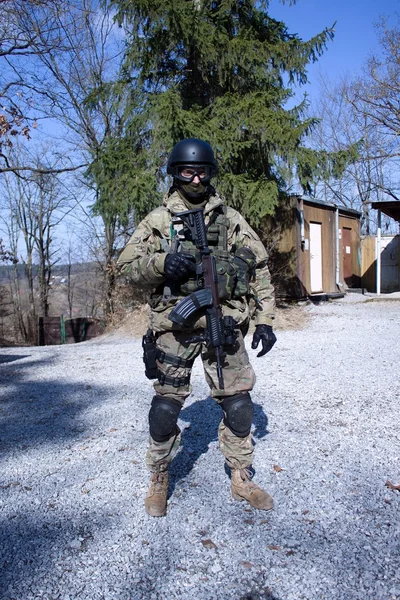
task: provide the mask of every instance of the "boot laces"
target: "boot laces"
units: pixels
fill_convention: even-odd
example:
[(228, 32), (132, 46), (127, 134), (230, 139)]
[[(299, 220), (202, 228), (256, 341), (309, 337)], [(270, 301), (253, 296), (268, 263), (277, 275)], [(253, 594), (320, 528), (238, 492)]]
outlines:
[(164, 494), (165, 492), (165, 484), (166, 476), (165, 474), (160, 472), (161, 473), (154, 473), (151, 477), (152, 486), (152, 490), (154, 494)]
[(251, 492), (255, 491), (258, 487), (255, 483), (251, 481), (252, 477), (252, 473), (249, 469), (245, 468), (240, 470), (241, 477), (243, 481), (244, 485), (246, 485), (250, 491)]

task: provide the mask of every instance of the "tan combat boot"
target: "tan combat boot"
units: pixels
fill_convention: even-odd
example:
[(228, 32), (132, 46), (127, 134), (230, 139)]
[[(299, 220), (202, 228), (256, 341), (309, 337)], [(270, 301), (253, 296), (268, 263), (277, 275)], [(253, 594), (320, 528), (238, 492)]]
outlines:
[(150, 485), (145, 500), (145, 511), (151, 516), (156, 517), (160, 517), (165, 515), (167, 511), (167, 502), (168, 480), (168, 472), (151, 473)]
[(236, 500), (241, 501), (246, 500), (255, 508), (262, 510), (269, 510), (273, 508), (273, 501), (272, 497), (257, 485), (251, 481), (251, 472), (247, 469), (236, 469), (231, 471), (231, 487), (232, 497)]

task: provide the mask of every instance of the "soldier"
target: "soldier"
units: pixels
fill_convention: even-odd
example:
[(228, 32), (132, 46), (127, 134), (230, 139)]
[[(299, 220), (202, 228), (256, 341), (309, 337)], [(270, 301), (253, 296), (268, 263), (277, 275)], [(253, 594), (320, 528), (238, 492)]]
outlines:
[[(150, 435), (146, 463), (151, 473), (150, 485), (145, 502), (146, 512), (152, 516), (164, 516), (167, 508), (168, 466), (178, 450), (181, 432), (176, 422), (185, 400), (191, 393), (190, 376), (195, 357), (201, 356), (206, 379), (213, 397), (222, 408), (223, 416), (218, 432), (220, 448), (231, 471), (231, 491), (234, 499), (248, 501), (253, 507), (264, 510), (273, 509), (273, 498), (251, 480), (252, 473), (253, 445), (250, 431), (253, 417), (253, 405), (250, 395), (256, 378), (243, 342), (251, 318), (256, 322), (251, 348), (263, 347), (257, 356), (264, 356), (277, 341), (272, 329), (274, 314), (274, 297), (267, 264), (267, 253), (258, 236), (239, 213), (225, 204), (209, 181), (217, 174), (217, 165), (212, 146), (199, 139), (184, 139), (175, 145), (169, 157), (167, 171), (173, 178), (172, 186), (164, 198), (162, 206), (152, 211), (138, 226), (118, 260), (121, 273), (131, 278), (134, 284), (148, 288), (150, 310), (149, 325), (155, 337), (156, 379), (149, 417)], [(199, 252), (176, 214), (202, 207), (207, 228), (207, 242), (216, 261), (219, 297), (224, 315), (234, 317), (237, 327), (235, 343), (225, 349), (223, 364), (224, 385), (222, 390), (217, 376), (215, 352), (201, 341), (189, 337), (194, 333), (200, 333), (206, 325), (204, 313), (188, 327), (179, 327), (168, 318), (177, 301), (202, 286), (196, 267)]]

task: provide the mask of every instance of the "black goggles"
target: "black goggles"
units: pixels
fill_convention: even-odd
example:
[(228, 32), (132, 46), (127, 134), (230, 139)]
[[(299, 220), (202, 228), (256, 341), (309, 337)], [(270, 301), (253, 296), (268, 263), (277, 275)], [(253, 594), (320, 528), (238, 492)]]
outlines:
[(214, 174), (214, 169), (212, 165), (178, 165), (173, 168), (173, 176), (177, 179), (183, 182), (187, 183), (191, 183), (194, 179), (197, 176), (201, 182), (208, 182)]

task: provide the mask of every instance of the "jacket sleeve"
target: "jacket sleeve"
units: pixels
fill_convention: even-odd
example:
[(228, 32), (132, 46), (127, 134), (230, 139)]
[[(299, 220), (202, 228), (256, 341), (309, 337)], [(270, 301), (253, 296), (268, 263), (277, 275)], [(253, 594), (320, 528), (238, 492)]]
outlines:
[(166, 253), (166, 240), (163, 240), (159, 231), (154, 225), (154, 216), (151, 212), (138, 226), (124, 249), (118, 259), (117, 264), (120, 274), (130, 277), (134, 283), (143, 288), (149, 287), (153, 287), (164, 281), (165, 277), (164, 272), (164, 264)]
[(274, 289), (271, 282), (271, 278), (267, 263), (268, 255), (266, 250), (259, 237), (243, 217), (236, 211), (232, 222), (234, 227), (232, 241), (237, 247), (246, 246), (250, 248), (254, 253), (256, 257), (256, 264), (254, 277), (251, 283), (251, 292), (255, 306), (252, 318), (254, 319), (256, 325), (261, 324), (273, 325), (273, 321), (275, 313), (275, 302)]

